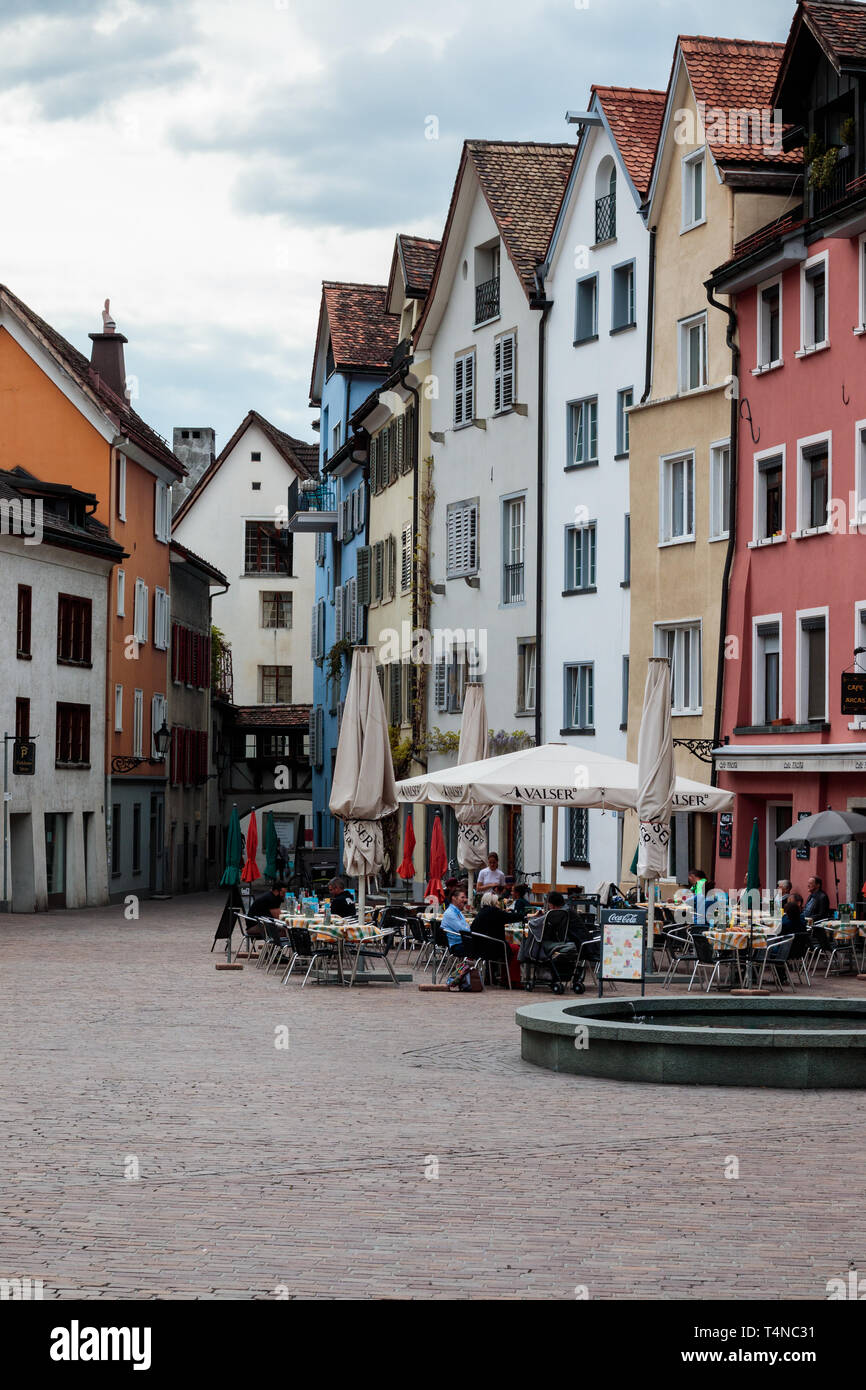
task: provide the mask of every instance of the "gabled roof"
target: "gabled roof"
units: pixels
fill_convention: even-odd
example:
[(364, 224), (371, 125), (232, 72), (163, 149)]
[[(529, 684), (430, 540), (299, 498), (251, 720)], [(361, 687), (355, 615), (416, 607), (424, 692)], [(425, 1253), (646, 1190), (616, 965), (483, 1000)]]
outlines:
[(226, 576), (218, 569), (200, 556), (173, 538), (170, 544), (170, 551), (172, 556), (176, 555), (180, 559), (198, 569), (212, 581), (229, 587)]
[(294, 473), (301, 478), (318, 477), (318, 445), (298, 440), (278, 429), (257, 411), (251, 409), (219, 454), (202, 474), (196, 484), (178, 508), (173, 518), (172, 527), (176, 527), (184, 517), (234, 449), (246, 431), (254, 424), (259, 427)]
[[(705, 102), (707, 108), (748, 112), (772, 107), (772, 96), (785, 45), (770, 42), (697, 36), (679, 36), (678, 46), (683, 57), (696, 100)], [(775, 166), (801, 163), (798, 153), (766, 150), (761, 139), (738, 139), (732, 142), (714, 140), (710, 147), (717, 164), (738, 163)], [(757, 134), (749, 127), (748, 135)]]
[(237, 706), (233, 723), (237, 729), (266, 729), (279, 730), (289, 728), (307, 730), (309, 723), (309, 718), (312, 706), (308, 704), (285, 704), (270, 706)]
[(575, 145), (496, 141), (466, 140), (464, 144), (442, 241), (425, 307), (415, 330), (415, 341), (419, 339), (435, 298), (467, 169), (474, 174), (501, 236), (502, 243), (528, 298), (532, 299), (536, 291), (535, 268), (543, 261), (575, 156)]
[(174, 454), (166, 441), (152, 429), (123, 398), (119, 397), (91, 367), (90, 361), (60, 334), (4, 285), (0, 284), (0, 305), (7, 304), (11, 312), (28, 326), (90, 397), (116, 425), (119, 431), (174, 473), (179, 478), (185, 476), (187, 471), (183, 464)]
[(863, 70), (866, 66), (866, 5), (857, 0), (800, 0), (789, 31), (772, 96), (772, 102), (787, 112), (789, 106), (801, 106), (808, 100), (807, 89), (800, 69), (814, 61), (814, 48), (808, 38), (806, 46), (812, 56), (802, 50), (801, 44), (804, 30), (824, 54), (836, 72)]
[(122, 545), (112, 539), (108, 528), (92, 514), (86, 514), (83, 526), (79, 526), (54, 510), (53, 503), (72, 498), (87, 506), (95, 507), (98, 501), (97, 497), (68, 485), (45, 482), (21, 466), (0, 471), (0, 499), (7, 501), (38, 499), (42, 502), (41, 530), (44, 542), (118, 561), (126, 557), (127, 553)]
[(396, 243), (403, 266), (407, 297), (424, 297), (429, 290), (441, 241), (399, 234)]
[(323, 281), (310, 391), (311, 404), (319, 404), (316, 384), (320, 359), (326, 355), (329, 341), (336, 371), (375, 372), (388, 371), (398, 339), (400, 317), (387, 311), (387, 286)]
[(649, 187), (655, 154), (664, 114), (666, 92), (659, 90), (616, 87), (593, 84), (592, 89), (605, 115), (611, 135), (617, 145), (632, 182), (641, 197), (645, 197)]

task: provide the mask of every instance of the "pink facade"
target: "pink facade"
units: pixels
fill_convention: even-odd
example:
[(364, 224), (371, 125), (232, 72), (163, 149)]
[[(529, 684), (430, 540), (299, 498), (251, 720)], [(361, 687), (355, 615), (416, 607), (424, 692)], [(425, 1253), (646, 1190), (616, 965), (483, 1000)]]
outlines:
[[(863, 226), (850, 219), (836, 227), (836, 234), (811, 241), (810, 224), (791, 227), (784, 237), (768, 237), (765, 253), (750, 254), (749, 284), (732, 297), (738, 320), (740, 415), (736, 499), (736, 535), (728, 598), (721, 734), (728, 747), (716, 759), (720, 785), (736, 791), (731, 858), (717, 857), (716, 880), (721, 885), (743, 885), (753, 819), (758, 817), (762, 886), (772, 886), (789, 861), (777, 859), (772, 841), (787, 822), (828, 807), (866, 810), (866, 720), (841, 712), (841, 675), (855, 664), (854, 647), (866, 645), (866, 509), (861, 533), (857, 509), (866, 481), (866, 335), (858, 331), (863, 323)], [(800, 861), (792, 857), (787, 875), (801, 891), (810, 873), (820, 874), (834, 904), (834, 866), (823, 849)], [(840, 900), (860, 898), (866, 867), (862, 846), (853, 846), (838, 864)], [(775, 279), (779, 281), (780, 322), (776, 318)]]

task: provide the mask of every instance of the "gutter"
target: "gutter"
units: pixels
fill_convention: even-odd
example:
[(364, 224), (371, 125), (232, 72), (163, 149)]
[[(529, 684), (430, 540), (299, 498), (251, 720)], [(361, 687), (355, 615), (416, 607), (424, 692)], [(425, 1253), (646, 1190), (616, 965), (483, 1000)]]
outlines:
[(530, 302), (530, 308), (540, 309), (538, 348), (538, 397), (536, 497), (537, 521), (536, 552), (536, 619), (535, 623), (536, 667), (535, 712), (534, 728), (536, 747), (542, 744), (543, 652), (543, 583), (544, 561), (544, 475), (545, 435), (544, 431), (546, 331), (547, 319), (554, 303), (546, 297), (543, 282), (543, 266), (536, 270), (536, 294)]
[[(740, 404), (738, 390), (740, 353), (736, 342), (737, 318), (735, 310), (713, 297), (712, 281), (706, 281), (705, 286), (708, 304), (727, 315), (726, 341), (731, 353), (731, 372), (735, 389), (731, 397), (730, 426), (729, 531), (722, 581), (718, 647), (713, 746), (718, 747), (721, 742), (722, 701), (724, 690), (724, 668), (729, 584), (736, 542), (736, 512), (738, 457), (738, 431)], [(713, 761), (710, 780), (711, 787), (717, 784), (717, 769)], [(716, 837), (713, 848), (713, 861), (716, 853)]]
[(649, 232), (648, 296), (647, 303), (646, 351), (645, 368), (645, 385), (640, 404), (644, 403), (649, 398), (652, 386), (652, 351), (655, 281), (656, 255), (656, 230), (654, 226)]

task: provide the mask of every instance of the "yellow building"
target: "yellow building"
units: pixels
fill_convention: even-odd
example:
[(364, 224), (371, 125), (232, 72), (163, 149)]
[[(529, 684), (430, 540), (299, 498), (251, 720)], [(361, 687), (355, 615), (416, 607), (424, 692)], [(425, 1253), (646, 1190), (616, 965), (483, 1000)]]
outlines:
[[(646, 209), (651, 239), (650, 313), (646, 384), (643, 396), (630, 412), (630, 625), (628, 757), (636, 759), (648, 656), (653, 654), (671, 657), (673, 727), (678, 774), (709, 782), (711, 773), (710, 750), (716, 740), (721, 617), (729, 536), (732, 422), (739, 407), (738, 388), (731, 376), (731, 350), (726, 338), (729, 319), (722, 305), (710, 305), (705, 284), (713, 269), (732, 255), (734, 246), (787, 207), (798, 171), (796, 156), (781, 153), (781, 132), (768, 105), (784, 46), (776, 44), (681, 36), (677, 42)], [(714, 818), (682, 813), (672, 823), (670, 876), (683, 883), (690, 863), (711, 871), (714, 860)], [(630, 865), (636, 841), (636, 820), (631, 816), (624, 838), (624, 867)]]

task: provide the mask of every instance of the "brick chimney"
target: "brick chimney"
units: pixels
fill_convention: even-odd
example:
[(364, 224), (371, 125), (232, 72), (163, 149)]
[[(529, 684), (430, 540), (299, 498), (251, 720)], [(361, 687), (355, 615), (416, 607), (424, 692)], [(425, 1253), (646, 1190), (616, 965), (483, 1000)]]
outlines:
[(107, 298), (102, 312), (103, 324), (103, 333), (92, 333), (88, 335), (93, 343), (91, 362), (91, 368), (110, 389), (123, 400), (127, 399), (124, 347), (128, 340), (116, 331), (116, 325), (110, 314), (109, 306), (110, 302)]

